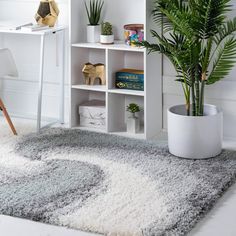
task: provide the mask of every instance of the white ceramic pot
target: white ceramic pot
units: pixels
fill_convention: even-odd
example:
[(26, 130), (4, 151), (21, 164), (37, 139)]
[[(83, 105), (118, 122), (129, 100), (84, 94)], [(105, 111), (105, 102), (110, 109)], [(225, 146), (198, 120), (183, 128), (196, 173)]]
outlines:
[(101, 28), (100, 30), (100, 25), (92, 26), (94, 25), (88, 25), (87, 28), (87, 42), (90, 43), (95, 43), (99, 42), (100, 38)]
[(130, 133), (135, 134), (139, 132), (140, 128), (140, 122), (138, 118), (136, 117), (131, 117), (127, 119), (127, 132)]
[(100, 43), (103, 44), (113, 44), (114, 42), (114, 35), (100, 35)]
[(223, 115), (222, 111), (215, 106), (211, 105), (204, 105), (204, 116), (199, 117), (197, 116), (187, 116), (186, 113), (185, 105), (172, 106), (168, 111), (168, 140), (169, 150), (173, 155), (189, 159), (201, 159), (214, 157), (220, 154), (222, 150), (223, 126)]

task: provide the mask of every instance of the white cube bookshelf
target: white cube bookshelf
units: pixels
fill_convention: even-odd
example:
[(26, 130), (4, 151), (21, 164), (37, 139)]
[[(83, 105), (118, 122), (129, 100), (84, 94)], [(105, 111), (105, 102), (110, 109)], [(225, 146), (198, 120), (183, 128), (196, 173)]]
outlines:
[[(84, 1), (76, 0), (70, 0), (70, 41), (71, 45), (70, 50), (70, 73), (71, 77), (70, 90), (70, 100), (71, 104), (70, 115), (70, 126), (73, 128), (78, 128), (144, 139), (148, 139), (158, 134), (162, 129), (162, 57), (158, 54), (147, 55), (146, 50), (142, 48), (132, 47), (125, 45), (124, 40), (124, 32), (123, 25), (132, 23), (140, 23), (144, 24), (145, 38), (151, 41), (149, 30), (155, 27), (152, 23), (151, 14), (153, 0), (104, 0), (104, 12), (102, 19), (111, 22), (113, 26), (116, 42), (112, 45), (103, 45), (99, 43), (86, 43), (86, 35), (87, 17), (84, 4)], [(78, 105), (93, 99), (104, 100), (106, 105), (106, 129), (100, 130), (80, 127), (78, 111)], [(115, 88), (115, 73), (124, 68), (128, 68), (144, 70), (144, 91), (127, 90)], [(99, 85), (89, 86), (84, 84), (84, 80), (82, 72), (83, 65), (88, 62), (93, 63), (104, 63), (106, 67), (106, 86)], [(142, 112), (140, 112), (139, 116), (141, 124), (141, 131), (137, 134), (130, 134), (126, 132), (126, 122), (128, 114), (126, 111), (126, 107), (130, 102), (139, 104), (142, 108)]]

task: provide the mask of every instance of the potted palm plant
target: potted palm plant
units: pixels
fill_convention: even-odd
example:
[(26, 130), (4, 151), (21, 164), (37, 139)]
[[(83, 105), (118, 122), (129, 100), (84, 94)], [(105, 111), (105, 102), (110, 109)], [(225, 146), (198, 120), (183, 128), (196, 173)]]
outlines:
[(102, 11), (104, 3), (103, 1), (99, 0), (90, 0), (89, 7), (87, 5), (85, 1), (85, 5), (86, 11), (88, 17), (89, 23), (89, 24), (87, 27), (87, 42), (92, 43), (94, 43), (99, 42), (100, 38), (100, 27), (99, 23), (101, 16)]
[(112, 24), (108, 22), (104, 22), (101, 24), (101, 28), (100, 43), (103, 44), (113, 44), (114, 42), (114, 37), (113, 33)]
[(169, 151), (173, 154), (180, 157), (197, 159), (213, 157), (219, 154), (222, 150), (222, 142), (223, 118), (221, 110), (215, 106), (204, 103), (205, 87), (215, 83), (227, 76), (235, 64), (236, 60), (236, 40), (235, 36), (236, 28), (236, 18), (230, 20), (226, 15), (231, 9), (230, 0), (155, 0), (154, 8), (152, 13), (154, 20), (158, 25), (163, 27), (163, 34), (160, 34), (153, 30), (150, 31), (154, 39), (157, 39), (157, 43), (153, 43), (146, 41), (135, 44), (145, 47), (150, 53), (155, 52), (163, 53), (171, 62), (175, 68), (177, 73), (176, 81), (181, 83), (183, 89), (185, 100), (185, 104), (172, 107), (168, 110), (168, 139)]

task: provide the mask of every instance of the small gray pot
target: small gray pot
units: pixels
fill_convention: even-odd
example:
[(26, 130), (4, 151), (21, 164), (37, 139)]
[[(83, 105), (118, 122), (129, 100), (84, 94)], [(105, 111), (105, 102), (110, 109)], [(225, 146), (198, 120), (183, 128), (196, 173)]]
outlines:
[(139, 132), (140, 130), (140, 122), (139, 118), (138, 118), (134, 116), (130, 117), (127, 120), (127, 132), (130, 133), (135, 134)]

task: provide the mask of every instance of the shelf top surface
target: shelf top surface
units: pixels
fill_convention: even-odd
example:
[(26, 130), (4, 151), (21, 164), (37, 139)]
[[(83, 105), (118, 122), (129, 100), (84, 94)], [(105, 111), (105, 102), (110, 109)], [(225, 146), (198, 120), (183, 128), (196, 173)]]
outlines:
[(105, 45), (100, 43), (80, 43), (72, 44), (72, 47), (88, 48), (99, 49), (106, 49), (115, 50), (128, 51), (141, 52), (145, 52), (145, 48), (133, 47), (127, 45), (122, 41), (115, 41), (114, 44)]
[(145, 95), (144, 91), (133, 90), (123, 89), (109, 89), (108, 92), (111, 93), (121, 94), (128, 95), (141, 96), (145, 96)]
[(84, 90), (99, 91), (105, 92), (106, 90), (106, 86), (100, 85), (72, 85), (72, 88), (77, 89)]
[(75, 89), (81, 90), (94, 91), (106, 92), (118, 94), (130, 95), (137, 96), (145, 96), (145, 92), (143, 91), (134, 90), (120, 89), (115, 88), (113, 89), (107, 89), (106, 86), (98, 85), (87, 85), (81, 84), (83, 85), (72, 85), (72, 88)]
[(0, 27), (0, 33), (13, 34), (30, 35), (45, 35), (58, 32), (66, 29), (66, 27), (64, 26), (58, 26), (54, 27), (44, 30), (28, 32), (21, 30), (11, 30), (6, 28)]

